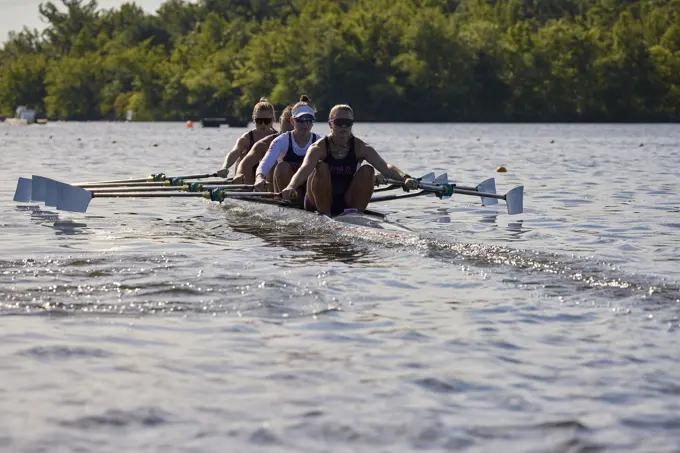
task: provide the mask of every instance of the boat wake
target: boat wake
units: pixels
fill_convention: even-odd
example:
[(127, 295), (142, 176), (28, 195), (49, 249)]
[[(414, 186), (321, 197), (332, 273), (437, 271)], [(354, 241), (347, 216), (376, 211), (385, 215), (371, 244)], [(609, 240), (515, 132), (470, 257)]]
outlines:
[(252, 229), (251, 221), (255, 220), (263, 230), (270, 230), (273, 237), (285, 229), (294, 238), (303, 237), (315, 246), (310, 249), (332, 261), (338, 256), (326, 256), (324, 248), (316, 248), (321, 238), (325, 244), (333, 243), (332, 251), (351, 250), (350, 256), (363, 256), (380, 251), (406, 252), (419, 255), (428, 260), (435, 260), (445, 265), (478, 270), (504, 269), (503, 282), (529, 291), (538, 289), (550, 297), (554, 297), (566, 304), (608, 305), (617, 310), (628, 310), (635, 307), (650, 312), (664, 309), (670, 306), (680, 306), (680, 283), (666, 280), (650, 275), (626, 272), (616, 264), (589, 256), (570, 255), (480, 243), (458, 242), (440, 237), (429, 231), (400, 232), (379, 230), (352, 225), (340, 225), (322, 216), (304, 216), (281, 209), (254, 210), (235, 205), (227, 206), (230, 218), (246, 220)]
[[(343, 292), (320, 287), (316, 281), (337, 264), (361, 268), (389, 267), (409, 260), (421, 269), (455, 268), (464, 272), (489, 274), (498, 280), (498, 284), (556, 299), (565, 304), (603, 306), (618, 311), (636, 309), (675, 321), (680, 303), (680, 284), (648, 275), (626, 272), (613, 263), (595, 258), (521, 249), (505, 245), (491, 245), (486, 241), (455, 241), (431, 231), (394, 231), (338, 222), (317, 214), (266, 205), (256, 205), (235, 201), (219, 205), (208, 203), (212, 208), (172, 219), (160, 218), (123, 226), (130, 218), (115, 225), (97, 225), (94, 218), (81, 225), (90, 237), (106, 236), (107, 244), (116, 244), (114, 248), (72, 254), (68, 257), (0, 261), (0, 315), (46, 314), (51, 315), (93, 314), (134, 316), (164, 314), (248, 315), (267, 318), (315, 316), (337, 310)], [(297, 270), (288, 275), (272, 268), (280, 257)]]

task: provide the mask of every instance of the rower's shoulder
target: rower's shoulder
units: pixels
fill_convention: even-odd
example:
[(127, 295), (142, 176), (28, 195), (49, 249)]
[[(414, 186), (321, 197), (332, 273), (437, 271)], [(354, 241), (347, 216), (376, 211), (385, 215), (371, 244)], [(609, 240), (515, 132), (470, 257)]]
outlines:
[(366, 141), (355, 136), (352, 137), (354, 137), (355, 145), (355, 150), (358, 151), (362, 151), (368, 149), (373, 149), (372, 145), (371, 145), (367, 142)]
[(309, 150), (321, 148), (325, 147), (324, 146), (324, 141), (326, 137), (326, 136), (317, 135), (317, 139), (310, 145)]
[(311, 146), (316, 146), (314, 145), (321, 146), (321, 142), (323, 142), (326, 138), (326, 136), (317, 134), (316, 136), (316, 140), (314, 140)]
[(287, 139), (288, 135), (288, 132), (282, 132), (284, 133), (274, 134), (270, 136), (264, 138), (270, 138), (270, 144), (273, 145)]
[(250, 144), (250, 132), (252, 131), (249, 131), (239, 136), (236, 143), (239, 144)]
[(255, 146), (267, 143), (267, 146), (274, 140), (279, 137), (279, 133), (273, 133), (266, 136), (255, 142), (254, 146)]
[(239, 140), (244, 139), (249, 139), (252, 134), (253, 134), (253, 130), (249, 130), (245, 132), (239, 137)]

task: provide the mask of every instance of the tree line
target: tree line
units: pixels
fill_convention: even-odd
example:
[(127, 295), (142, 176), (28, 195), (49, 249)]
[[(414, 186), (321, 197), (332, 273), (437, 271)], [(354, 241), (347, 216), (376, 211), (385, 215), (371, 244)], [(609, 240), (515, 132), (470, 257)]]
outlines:
[(117, 9), (100, 10), (95, 0), (65, 0), (40, 4), (38, 12), (48, 26), (42, 31), (26, 29), (10, 33), (0, 50), (0, 115), (11, 116), (18, 105), (32, 105), (50, 119), (87, 120), (119, 120), (131, 109), (136, 120), (182, 120), (224, 116), (248, 117), (255, 102), (264, 95), (281, 107), (293, 102), (303, 93), (309, 95), (322, 116), (336, 103), (350, 103), (361, 121), (678, 121), (680, 110), (680, 0), (201, 0), (197, 3), (168, 0), (152, 15), (130, 2)]

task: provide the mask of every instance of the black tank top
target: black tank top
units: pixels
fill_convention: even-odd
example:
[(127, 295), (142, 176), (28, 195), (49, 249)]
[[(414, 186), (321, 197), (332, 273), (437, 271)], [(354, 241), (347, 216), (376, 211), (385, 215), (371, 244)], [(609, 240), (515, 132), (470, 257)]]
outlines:
[[(282, 160), (289, 163), (294, 166), (299, 167), (302, 163), (304, 159), (304, 156), (300, 156), (296, 154), (293, 150), (293, 142), (294, 138), (293, 137), (292, 132), (288, 132), (289, 143), (287, 151)], [(312, 133), (312, 139), (311, 144), (315, 143), (319, 138), (316, 134)]]
[[(253, 132), (254, 132), (254, 130), (250, 130), (248, 134), (249, 139), (250, 141), (250, 145), (248, 149), (249, 152), (255, 144), (255, 140)], [(274, 129), (272, 129), (272, 134), (267, 135), (278, 135), (282, 134), (280, 133)]]
[(357, 169), (357, 160), (355, 148), (355, 139), (353, 135), (349, 142), (349, 151), (345, 157), (341, 159), (337, 159), (332, 156), (328, 137), (325, 138), (326, 148), (326, 156), (324, 160), (330, 168), (332, 192), (334, 196), (344, 195), (349, 188)]

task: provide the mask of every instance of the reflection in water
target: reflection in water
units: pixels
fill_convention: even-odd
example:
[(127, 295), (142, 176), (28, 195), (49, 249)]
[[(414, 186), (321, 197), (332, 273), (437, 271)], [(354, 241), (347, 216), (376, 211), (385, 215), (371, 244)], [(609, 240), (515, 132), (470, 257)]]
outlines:
[(40, 210), (40, 206), (36, 205), (15, 205), (15, 209), (18, 211), (35, 211)]
[(524, 228), (523, 227), (523, 219), (518, 221), (508, 223), (507, 229), (510, 233), (511, 231), (510, 236), (516, 238), (525, 233), (529, 231), (528, 229)]
[(493, 213), (495, 214), (488, 215), (484, 215), (480, 218), (479, 222), (481, 223), (496, 224), (498, 215), (498, 214)]
[(87, 229), (87, 224), (68, 220), (54, 222), (51, 226), (55, 229), (55, 233), (58, 235), (64, 235), (71, 236), (83, 234), (91, 234)]
[(83, 230), (87, 228), (87, 224), (70, 220), (65, 220), (60, 218), (60, 213), (55, 211), (43, 210), (39, 206), (31, 205), (25, 205), (21, 206), (16, 206), (17, 210), (30, 212), (31, 220), (38, 225), (53, 228), (57, 236), (64, 235), (72, 236), (82, 234), (88, 234), (90, 232)]
[[(239, 209), (227, 210), (223, 218), (225, 225), (235, 232), (254, 236), (264, 241), (270, 246), (281, 247), (291, 251), (302, 252), (310, 252), (298, 257), (293, 256), (288, 258), (296, 260), (324, 262), (333, 261), (349, 264), (370, 262), (372, 254), (367, 248), (352, 244), (350, 238), (337, 235), (330, 228), (308, 228), (309, 224), (286, 222), (278, 222), (272, 218), (264, 219), (256, 213), (250, 216), (249, 211)], [(303, 212), (299, 222), (305, 222), (302, 216), (311, 217)], [(224, 231), (222, 224), (220, 230)]]

